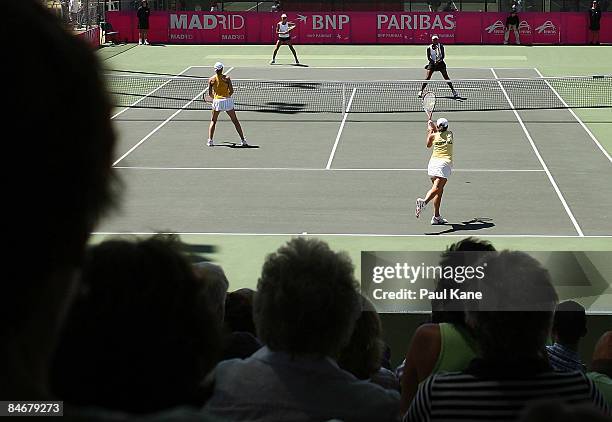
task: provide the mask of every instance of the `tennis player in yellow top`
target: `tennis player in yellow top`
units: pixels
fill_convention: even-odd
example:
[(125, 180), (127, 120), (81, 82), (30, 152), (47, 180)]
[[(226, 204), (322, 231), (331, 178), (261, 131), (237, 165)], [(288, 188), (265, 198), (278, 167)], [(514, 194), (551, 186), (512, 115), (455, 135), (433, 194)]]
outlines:
[(208, 91), (208, 97), (212, 99), (212, 113), (207, 144), (210, 147), (214, 146), (213, 138), (218, 117), (221, 111), (225, 111), (231, 119), (241, 139), (241, 146), (246, 147), (248, 144), (244, 136), (241, 126), (234, 109), (234, 100), (230, 97), (234, 94), (234, 89), (230, 77), (223, 74), (224, 65), (220, 62), (218, 62), (214, 65), (215, 75), (209, 78)]
[(433, 200), (434, 208), (434, 215), (431, 220), (431, 225), (440, 225), (448, 223), (440, 214), (440, 209), (444, 188), (452, 172), (453, 152), (453, 133), (448, 130), (448, 120), (444, 118), (439, 118), (435, 123), (431, 120), (427, 121), (428, 128), (426, 142), (427, 148), (433, 148), (432, 154), (428, 166), (428, 174), (433, 185), (424, 198), (417, 198), (416, 204), (415, 214), (417, 218), (428, 203)]

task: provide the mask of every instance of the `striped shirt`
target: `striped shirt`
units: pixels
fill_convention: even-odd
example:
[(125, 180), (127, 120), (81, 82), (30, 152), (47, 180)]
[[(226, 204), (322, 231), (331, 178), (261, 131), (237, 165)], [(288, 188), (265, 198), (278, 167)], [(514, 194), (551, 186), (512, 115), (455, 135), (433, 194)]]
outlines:
[(532, 400), (557, 399), (569, 404), (592, 404), (608, 416), (610, 411), (599, 392), (590, 379), (580, 372), (553, 372), (549, 366), (540, 363), (521, 366), (490, 364), (481, 359), (475, 359), (465, 372), (433, 375), (425, 383), (421, 385), (409, 410), (404, 417), (404, 421), (410, 422), (441, 421), (516, 421), (527, 404)]
[(546, 346), (550, 365), (557, 371), (577, 371), (586, 372), (586, 367), (582, 362), (578, 353), (577, 352), (558, 343), (551, 346)]

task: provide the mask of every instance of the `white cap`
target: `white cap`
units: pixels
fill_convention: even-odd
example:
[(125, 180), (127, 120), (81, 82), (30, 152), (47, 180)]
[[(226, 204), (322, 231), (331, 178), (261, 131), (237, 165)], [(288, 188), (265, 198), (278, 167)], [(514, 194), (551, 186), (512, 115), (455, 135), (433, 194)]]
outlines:
[(286, 18), (287, 16), (284, 12), (281, 16), (281, 18)]
[(434, 40), (435, 39), (439, 39), (438, 35), (433, 35), (431, 39)]
[(216, 70), (220, 70), (224, 68), (224, 67), (223, 63), (219, 62), (216, 62), (218, 63), (215, 63), (214, 68)]
[(445, 127), (443, 128), (448, 128), (448, 120), (445, 118), (440, 118), (436, 120), (436, 125), (438, 128)]

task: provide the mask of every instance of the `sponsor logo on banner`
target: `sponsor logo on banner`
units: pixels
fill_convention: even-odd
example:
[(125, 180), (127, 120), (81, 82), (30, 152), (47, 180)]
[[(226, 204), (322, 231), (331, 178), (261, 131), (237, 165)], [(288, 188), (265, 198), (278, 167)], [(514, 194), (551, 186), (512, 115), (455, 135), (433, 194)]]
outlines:
[[(312, 39), (325, 39), (341, 41), (345, 42), (349, 40), (349, 35), (348, 31), (350, 27), (350, 16), (345, 14), (320, 14), (302, 15), (298, 14), (297, 19), (303, 26), (305, 30), (305, 37)], [(310, 17), (310, 23), (308, 22)]]
[(403, 14), (399, 15), (389, 14), (377, 14), (377, 30), (436, 30), (452, 30), (456, 28), (455, 16), (452, 14), (431, 16), (427, 14)]
[[(437, 34), (443, 43), (486, 44), (498, 44), (503, 37), (505, 22), (508, 14), (493, 12), (485, 13), (421, 12), (399, 11), (395, 12), (308, 12), (292, 13), (291, 20), (298, 26), (291, 36), (297, 43), (312, 44), (343, 44), (347, 43), (376, 44), (429, 43), (432, 35)], [(276, 41), (274, 26), (278, 20), (278, 15), (269, 13), (238, 12), (176, 11), (170, 12), (156, 11), (151, 14), (151, 39), (161, 43), (166, 42), (192, 44), (272, 43)], [(520, 15), (519, 30), (522, 42), (540, 44), (579, 43), (587, 42), (584, 28), (585, 15), (581, 13), (549, 13), (531, 12)], [(110, 11), (106, 19), (131, 42), (139, 40), (134, 27), (135, 11)], [(612, 32), (602, 27), (602, 41), (611, 40)], [(602, 15), (602, 19), (612, 19), (612, 13)]]
[[(485, 31), (490, 34), (503, 35), (505, 31), (505, 25), (502, 20), (498, 20), (486, 28), (485, 27)], [(519, 33), (527, 35), (527, 34), (531, 34), (531, 27), (527, 21), (523, 20), (519, 24)]]
[(170, 14), (170, 30), (214, 30), (220, 28), (224, 30), (240, 30), (245, 28), (245, 19), (242, 15), (236, 14), (223, 15), (221, 14), (201, 14), (203, 15), (194, 14), (190, 15), (186, 14)]
[(489, 26), (485, 28), (485, 31), (490, 34), (493, 33), (499, 34), (503, 34), (504, 32), (505, 26), (503, 22), (501, 20), (497, 20), (496, 22)]
[(190, 34), (171, 34), (173, 33), (169, 34), (169, 39), (175, 41), (194, 40), (194, 36)]
[(552, 35), (557, 34), (557, 27), (549, 20), (547, 20), (541, 25), (535, 28), (538, 34), (550, 34)]
[(390, 43), (402, 43), (406, 42), (429, 43), (431, 35), (437, 34), (443, 42), (453, 42), (455, 37), (456, 21), (456, 15), (451, 13), (439, 13), (435, 14), (427, 13), (378, 13), (376, 16), (376, 22), (377, 38)]
[[(345, 25), (350, 24), (350, 17), (344, 14), (338, 15), (322, 15), (312, 14), (311, 17), (312, 26), (312, 30), (340, 30), (344, 29)], [(300, 15), (298, 13), (298, 20), (303, 23), (307, 23), (308, 19), (308, 16)]]
[(531, 27), (527, 21), (520, 21), (519, 28), (519, 32), (522, 33), (528, 34), (531, 33)]

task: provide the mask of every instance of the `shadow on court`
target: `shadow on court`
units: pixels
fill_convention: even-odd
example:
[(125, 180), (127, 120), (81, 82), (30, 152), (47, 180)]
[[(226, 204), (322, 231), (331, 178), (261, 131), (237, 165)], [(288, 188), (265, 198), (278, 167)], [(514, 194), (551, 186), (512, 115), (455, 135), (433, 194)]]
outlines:
[(243, 146), (235, 142), (226, 142), (228, 141), (220, 143), (215, 143), (213, 147), (208, 147), (207, 145), (207, 148), (214, 148), (223, 147), (239, 149), (254, 149), (261, 148), (257, 145), (253, 145), (249, 144), (250, 145)]
[(453, 233), (463, 231), (470, 231), (483, 229), (490, 228), (495, 226), (491, 218), (478, 217), (471, 220), (459, 223), (455, 223), (447, 224), (443, 226), (446, 230), (439, 232), (434, 232), (424, 233), (427, 235), (439, 235)]
[(305, 67), (305, 68), (309, 67), (309, 65), (301, 63), (270, 63), (271, 66), (286, 66), (301, 67)]

